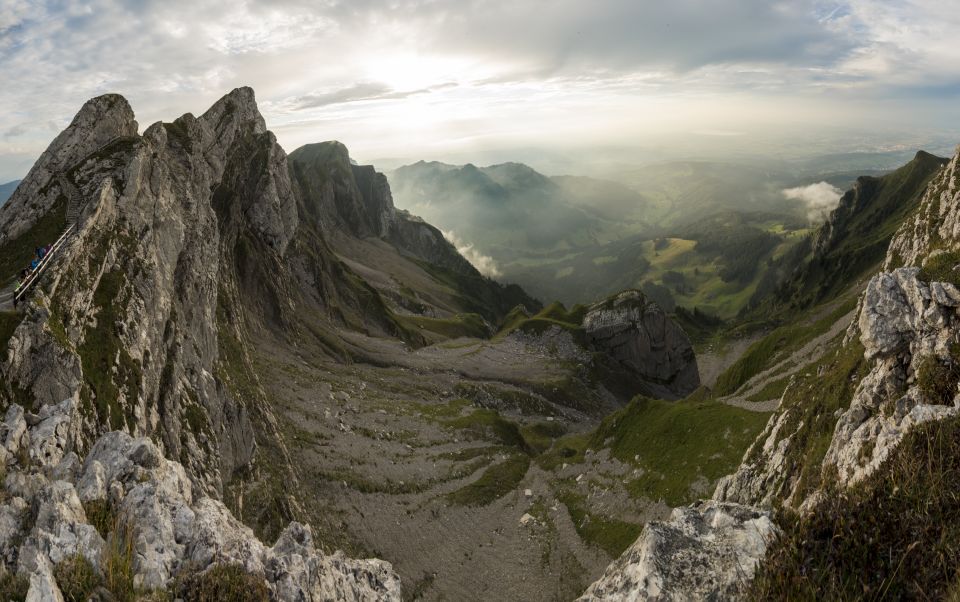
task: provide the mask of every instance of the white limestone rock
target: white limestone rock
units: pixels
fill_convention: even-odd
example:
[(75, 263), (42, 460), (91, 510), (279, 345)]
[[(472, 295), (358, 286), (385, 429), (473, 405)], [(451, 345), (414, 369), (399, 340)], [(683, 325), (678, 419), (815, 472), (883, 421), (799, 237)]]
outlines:
[(578, 600), (582, 602), (684, 601), (693, 600), (727, 600), (735, 598), (753, 577), (757, 564), (763, 557), (770, 542), (779, 533), (768, 514), (749, 507), (712, 501), (707, 501), (675, 509), (668, 521), (648, 523), (639, 537)]

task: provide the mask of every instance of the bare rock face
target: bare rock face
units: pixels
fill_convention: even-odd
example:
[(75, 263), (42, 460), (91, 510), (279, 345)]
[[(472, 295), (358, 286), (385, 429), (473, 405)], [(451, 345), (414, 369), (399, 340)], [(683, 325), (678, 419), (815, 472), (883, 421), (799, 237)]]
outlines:
[[(25, 462), (19, 452), (47, 436), (39, 426), (22, 430), (23, 410), (14, 404), (2, 425), (7, 434), (24, 432), (11, 440), (12, 454), (4, 486), (11, 498), (0, 510), (0, 551), (5, 561), (30, 578), (29, 600), (63, 599), (52, 575), (53, 567), (79, 553), (99, 568), (106, 541), (89, 522), (85, 510), (92, 502), (109, 509), (133, 536), (135, 586), (153, 590), (167, 588), (175, 576), (184, 571), (204, 571), (219, 563), (233, 563), (264, 579), (277, 600), (302, 602), (327, 600), (382, 601), (400, 600), (400, 581), (388, 563), (377, 560), (352, 560), (339, 553), (328, 557), (314, 547), (310, 527), (292, 522), (271, 548), (265, 545), (220, 502), (194, 489), (182, 465), (165, 459), (155, 444), (148, 438), (135, 438), (123, 432), (109, 432), (96, 441), (81, 467), (72, 453), (57, 459), (45, 457)], [(50, 411), (64, 422), (76, 421), (70, 399)]]
[(888, 273), (883, 271), (872, 279), (862, 300), (858, 324), (860, 340), (866, 349), (865, 357), (875, 360), (869, 373), (861, 382), (847, 411), (840, 417), (824, 463), (836, 468), (841, 484), (851, 484), (861, 480), (878, 468), (911, 427), (924, 422), (946, 418), (960, 411), (956, 382), (948, 399), (928, 400), (911, 376), (916, 375), (925, 361), (950, 365), (958, 359), (952, 349), (960, 332), (960, 321), (954, 297), (960, 297), (960, 292), (950, 283), (924, 283), (917, 278), (918, 268), (901, 268)]
[(372, 167), (353, 164), (346, 147), (337, 141), (305, 145), (290, 154), (290, 172), (299, 185), (306, 208), (319, 214), (327, 232), (345, 231), (360, 238), (373, 237), (389, 241), (399, 249), (422, 260), (463, 273), (477, 272), (442, 235), (440, 231), (422, 220), (395, 208), (387, 177)]
[(757, 565), (777, 531), (768, 514), (741, 505), (706, 501), (675, 509), (668, 521), (648, 523), (638, 539), (607, 570), (603, 577), (592, 584), (579, 600), (583, 602), (726, 600), (736, 598), (753, 577)]
[(620, 367), (634, 377), (641, 389), (637, 391), (658, 397), (671, 398), (683, 397), (696, 389), (700, 383), (695, 354), (688, 338), (681, 328), (674, 323), (659, 306), (648, 301), (640, 291), (625, 291), (591, 307), (584, 318), (583, 326), (588, 341), (594, 348), (605, 353)]
[(84, 104), (69, 126), (57, 136), (38, 160), (5, 205), (6, 209), (0, 213), (0, 241), (14, 238), (32, 226), (60, 200), (65, 198), (66, 192), (58, 176), (77, 167), (82, 160), (112, 144), (118, 144), (138, 136), (138, 127), (133, 111), (127, 101), (121, 95), (109, 94), (92, 99)]

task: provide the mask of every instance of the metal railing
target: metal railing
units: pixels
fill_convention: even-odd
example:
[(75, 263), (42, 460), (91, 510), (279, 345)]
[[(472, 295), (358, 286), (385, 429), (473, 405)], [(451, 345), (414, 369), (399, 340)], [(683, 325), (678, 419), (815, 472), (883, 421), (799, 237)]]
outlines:
[(34, 285), (38, 282), (40, 277), (50, 263), (75, 229), (75, 224), (70, 224), (57, 240), (51, 247), (50, 251), (45, 254), (38, 265), (21, 284), (19, 289), (16, 290), (13, 297), (13, 304), (15, 308)]
[[(15, 308), (31, 289), (35, 286), (43, 272), (74, 231), (85, 206), (86, 202), (79, 190), (65, 176), (89, 159), (90, 154), (77, 161), (66, 169), (60, 169), (56, 176), (62, 192), (68, 197), (68, 204), (66, 209), (67, 227), (58, 239), (51, 247), (50, 251), (44, 255), (39, 264), (21, 284), (19, 288), (7, 294), (0, 294), (0, 306), (12, 301)], [(101, 150), (109, 147), (121, 140), (137, 140), (136, 136), (116, 136), (100, 146)]]

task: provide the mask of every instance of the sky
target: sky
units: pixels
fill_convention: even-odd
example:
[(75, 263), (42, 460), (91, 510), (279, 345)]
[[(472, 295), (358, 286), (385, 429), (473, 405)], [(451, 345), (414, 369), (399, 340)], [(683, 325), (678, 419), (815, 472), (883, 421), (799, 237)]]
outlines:
[(362, 161), (471, 158), (506, 160), (540, 153), (576, 153), (590, 149), (639, 160), (748, 149), (776, 154), (900, 149), (960, 142), (960, 0), (669, 0), (96, 0), (88, 1), (0, 0), (0, 182), (21, 177), (87, 99), (106, 92), (122, 93), (132, 104), (141, 127), (189, 112), (199, 114), (234, 86), (253, 86), (266, 121), (288, 152), (306, 143), (338, 138)]

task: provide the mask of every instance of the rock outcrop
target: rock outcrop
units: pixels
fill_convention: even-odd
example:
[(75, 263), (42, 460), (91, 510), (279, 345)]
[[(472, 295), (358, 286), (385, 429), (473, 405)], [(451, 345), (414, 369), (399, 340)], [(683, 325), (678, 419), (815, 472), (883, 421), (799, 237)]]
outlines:
[(406, 211), (396, 209), (387, 177), (370, 166), (356, 165), (349, 156), (347, 148), (338, 141), (304, 145), (289, 155), (290, 173), (300, 192), (304, 212), (317, 216), (332, 246), (341, 247), (345, 236), (364, 239), (377, 239), (387, 242), (401, 254), (449, 274), (444, 280), (456, 282), (459, 297), (470, 300), (468, 310), (481, 314), (488, 320), (495, 323), (518, 304), (532, 310), (538, 310), (541, 304), (515, 285), (504, 285), (485, 277), (447, 240), (439, 229)]
[(708, 501), (675, 509), (668, 521), (648, 523), (639, 537), (578, 600), (585, 602), (727, 600), (737, 597), (752, 578), (758, 562), (763, 558), (768, 544), (778, 531), (767, 513), (739, 505)]
[[(82, 464), (73, 452), (64, 452), (71, 444), (69, 435), (51, 437), (43, 425), (50, 421), (69, 424), (76, 421), (75, 400), (68, 399), (49, 410), (46, 417), (32, 417), (17, 405), (11, 405), (1, 426), (8, 469), (2, 490), (7, 499), (0, 510), (0, 556), (7, 565), (30, 577), (28, 600), (62, 600), (52, 567), (79, 554), (101, 569), (107, 544), (103, 536), (91, 522), (87, 512), (96, 508), (112, 517), (113, 538), (123, 530), (129, 538), (135, 587), (148, 590), (166, 589), (175, 577), (190, 572), (203, 572), (220, 563), (239, 565), (255, 578), (263, 579), (276, 599), (294, 602), (333, 600), (400, 600), (400, 581), (389, 564), (378, 560), (352, 560), (339, 553), (327, 556), (314, 547), (310, 527), (293, 522), (284, 530), (271, 548), (265, 545), (220, 502), (195, 490), (182, 464), (165, 459), (151, 439), (133, 437), (123, 432), (109, 432), (96, 441)], [(56, 453), (39, 456), (33, 455), (37, 446), (47, 446)], [(26, 427), (27, 418), (37, 426)]]
[(681, 328), (674, 323), (659, 306), (648, 301), (640, 291), (628, 290), (590, 307), (584, 318), (583, 325), (588, 343), (605, 354), (628, 375), (644, 388), (638, 391), (655, 397), (672, 398), (683, 397), (695, 390), (700, 384), (695, 354), (688, 338)]

